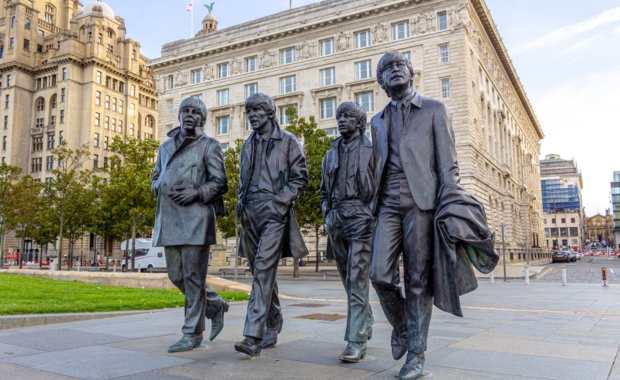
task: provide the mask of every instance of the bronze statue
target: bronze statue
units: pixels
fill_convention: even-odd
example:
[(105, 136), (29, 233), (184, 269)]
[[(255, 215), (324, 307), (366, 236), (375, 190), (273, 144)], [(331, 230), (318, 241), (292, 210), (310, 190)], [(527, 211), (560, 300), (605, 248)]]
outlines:
[[(433, 303), (443, 310), (462, 317), (459, 296), (475, 289), (477, 285), (471, 264), (484, 273), (490, 272), (497, 265), (498, 255), (493, 251), (494, 236), (488, 229), (483, 207), (470, 195), (460, 187), (455, 141), (450, 112), (444, 103), (418, 94), (413, 90), (414, 70), (408, 58), (400, 53), (388, 52), (379, 60), (376, 79), (391, 99), (390, 103), (371, 119), (371, 126), (377, 186), (373, 213), (377, 219), (373, 241), (371, 279), (387, 318), (392, 327), (392, 355), (397, 360), (408, 353), (406, 362), (400, 372), (400, 379), (415, 379), (423, 376), (424, 356)], [(400, 289), (399, 258), (402, 253), (404, 268), (404, 298)]]
[(201, 345), (205, 327), (205, 317), (212, 320), (210, 340), (214, 339), (223, 328), (224, 316), (229, 306), (206, 282), (206, 278), (211, 245), (216, 243), (216, 215), (223, 212), (223, 196), (227, 191), (227, 181), (221, 147), (218, 141), (204, 134), (203, 128), (206, 122), (207, 108), (201, 100), (194, 98), (187, 98), (180, 104), (178, 117), (181, 125), (168, 133), (169, 139), (160, 146), (151, 184), (152, 191), (157, 199), (156, 217), (154, 229), (153, 246), (164, 246), (169, 280), (185, 294), (185, 322), (182, 329), (183, 335), (181, 340), (169, 348), (169, 352), (187, 351)]
[(365, 110), (357, 102), (344, 102), (337, 108), (336, 117), (341, 136), (333, 141), (332, 147), (323, 160), (320, 196), (328, 234), (326, 257), (335, 261), (347, 294), (348, 304), (347, 323), (345, 339), (349, 344), (339, 359), (344, 362), (356, 363), (365, 358), (367, 342), (372, 336), (373, 317), (369, 302), (371, 248), (375, 219), (371, 212), (375, 191), (373, 151), (371, 142), (364, 134), (367, 118)]
[(305, 157), (301, 146), (296, 137), (280, 127), (276, 115), (276, 107), (272, 99), (264, 94), (258, 93), (249, 97), (245, 103), (245, 109), (253, 132), (242, 146), (240, 154), (240, 179), (237, 212), (242, 228), (239, 250), (239, 256), (248, 258), (254, 276), (244, 329), (245, 340), (235, 344), (235, 350), (251, 356), (259, 356), (262, 348), (272, 348), (277, 342), (277, 336), (281, 331), (283, 322), (276, 278), (278, 263), (282, 257), (292, 257), (298, 259), (308, 254), (307, 250), (296, 219), (293, 206), (308, 181)]

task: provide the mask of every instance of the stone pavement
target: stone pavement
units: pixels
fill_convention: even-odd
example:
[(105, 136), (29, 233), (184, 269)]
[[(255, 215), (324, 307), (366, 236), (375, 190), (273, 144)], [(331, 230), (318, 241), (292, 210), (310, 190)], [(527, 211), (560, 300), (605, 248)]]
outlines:
[[(358, 364), (341, 364), (337, 358), (346, 345), (343, 339), (345, 320), (328, 321), (296, 318), (305, 315), (318, 313), (336, 317), (346, 315), (345, 293), (339, 280), (280, 280), (280, 291), (292, 297), (283, 301), (284, 329), (275, 348), (263, 351), (262, 357), (251, 359), (234, 351), (233, 343), (241, 339), (247, 303), (234, 303), (226, 315), (226, 327), (214, 343), (205, 341), (201, 348), (185, 353), (168, 354), (167, 347), (179, 339), (183, 310), (177, 309), (136, 315), (0, 331), (0, 379), (149, 379), (157, 380), (206, 379), (394, 379), (405, 360), (393, 361), (390, 349), (390, 329), (372, 290), (371, 300), (376, 321), (367, 359)], [(489, 283), (481, 279), (478, 290), (461, 298), (465, 317), (458, 318), (435, 309), (430, 330), (425, 370), (429, 379), (620, 379), (620, 364), (614, 366), (620, 345), (620, 286), (604, 288), (597, 284), (572, 284), (532, 283), (528, 286), (519, 281)]]

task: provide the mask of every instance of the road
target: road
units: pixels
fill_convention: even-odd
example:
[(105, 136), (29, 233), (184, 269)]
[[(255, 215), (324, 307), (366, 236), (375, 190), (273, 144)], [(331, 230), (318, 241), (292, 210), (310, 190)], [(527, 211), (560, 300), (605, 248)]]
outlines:
[(602, 256), (594, 256), (592, 257), (586, 256), (574, 263), (551, 263), (546, 267), (553, 269), (534, 281), (545, 282), (561, 282), (561, 267), (565, 265), (567, 273), (567, 281), (570, 283), (602, 283), (602, 273), (601, 268), (607, 268), (608, 283), (613, 284), (620, 284), (620, 258), (614, 257), (610, 258)]

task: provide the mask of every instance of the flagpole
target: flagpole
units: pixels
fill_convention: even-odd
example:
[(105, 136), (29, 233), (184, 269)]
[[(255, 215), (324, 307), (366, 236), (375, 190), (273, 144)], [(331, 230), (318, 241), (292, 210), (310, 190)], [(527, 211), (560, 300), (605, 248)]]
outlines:
[(194, 19), (194, 11), (193, 2), (192, 0), (191, 17), (191, 32), (190, 37), (191, 39), (194, 35), (193, 31)]

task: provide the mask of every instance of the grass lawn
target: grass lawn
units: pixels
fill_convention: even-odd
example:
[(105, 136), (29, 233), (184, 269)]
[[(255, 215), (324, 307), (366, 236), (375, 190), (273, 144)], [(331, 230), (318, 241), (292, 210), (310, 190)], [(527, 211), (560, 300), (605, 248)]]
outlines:
[[(167, 308), (184, 307), (184, 298), (181, 292), (177, 290), (157, 289), (140, 289), (62, 281), (16, 275), (0, 274), (0, 315), (67, 313), (115, 311), (140, 310), (147, 310)], [(249, 299), (249, 295), (241, 292), (219, 292), (226, 301), (241, 301)]]

